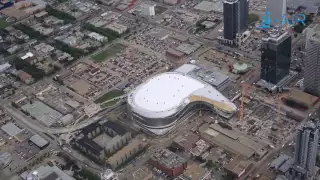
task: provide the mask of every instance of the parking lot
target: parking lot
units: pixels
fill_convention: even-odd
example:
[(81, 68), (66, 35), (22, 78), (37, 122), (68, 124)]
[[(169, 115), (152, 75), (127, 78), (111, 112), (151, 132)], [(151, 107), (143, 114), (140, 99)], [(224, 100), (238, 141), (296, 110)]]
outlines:
[[(2, 130), (0, 130), (1, 143), (0, 150), (2, 152), (7, 152), (11, 153), (11, 157), (12, 161), (11, 162), (4, 170), (5, 172), (9, 174), (12, 170), (13, 171), (17, 168), (22, 167), (31, 159), (38, 153), (40, 152), (40, 148), (27, 140), (33, 135), (33, 134), (22, 126), (18, 124), (13, 120), (10, 118), (12, 120), (6, 120), (5, 122), (7, 123), (11, 122), (15, 123), (16, 126), (25, 130), (19, 136), (19, 138), (25, 139), (24, 140), (20, 142), (20, 140), (15, 137), (12, 137), (7, 134)], [(3, 117), (2, 116), (1, 121), (4, 123), (4, 118), (8, 118), (10, 116), (7, 115)]]

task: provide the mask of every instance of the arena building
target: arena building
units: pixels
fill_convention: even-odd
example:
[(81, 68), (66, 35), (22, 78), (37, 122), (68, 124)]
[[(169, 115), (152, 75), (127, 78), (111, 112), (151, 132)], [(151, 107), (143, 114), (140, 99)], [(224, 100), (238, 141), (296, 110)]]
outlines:
[(204, 81), (195, 78), (189, 75), (196, 70), (200, 68), (196, 65), (186, 64), (174, 71), (159, 74), (149, 79), (130, 92), (128, 96), (128, 108), (131, 119), (138, 125), (144, 129), (146, 129), (158, 135), (162, 135), (168, 132), (181, 119), (195, 110), (204, 109), (215, 111), (215, 112), (224, 117), (229, 118), (236, 112), (237, 108), (232, 102), (225, 97), (211, 85)]

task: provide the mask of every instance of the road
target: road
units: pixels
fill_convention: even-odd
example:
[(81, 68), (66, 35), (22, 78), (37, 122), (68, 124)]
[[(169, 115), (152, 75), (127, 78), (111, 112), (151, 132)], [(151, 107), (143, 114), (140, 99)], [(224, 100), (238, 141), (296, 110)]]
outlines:
[(1, 104), (0, 106), (10, 114), (10, 115), (26, 124), (26, 126), (39, 132), (47, 133), (52, 134), (62, 134), (71, 132), (79, 130), (95, 122), (96, 122), (102, 118), (110, 112), (118, 107), (113, 108), (104, 110), (93, 117), (88, 119), (88, 120), (78, 123), (74, 128), (64, 127), (47, 127), (26, 116), (21, 112), (10, 105), (6, 104)]

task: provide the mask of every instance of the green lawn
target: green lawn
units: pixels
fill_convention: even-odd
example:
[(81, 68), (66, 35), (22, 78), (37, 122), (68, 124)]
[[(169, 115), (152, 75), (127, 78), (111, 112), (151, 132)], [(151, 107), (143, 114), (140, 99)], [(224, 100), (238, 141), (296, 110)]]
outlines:
[(102, 109), (103, 108), (115, 105), (119, 100), (120, 99), (116, 99), (111, 101), (110, 101), (106, 103), (101, 104)]
[(109, 100), (122, 95), (125, 93), (122, 91), (116, 90), (112, 90), (114, 91), (111, 91), (103, 95), (94, 101), (96, 103), (102, 103)]
[(99, 53), (94, 55), (91, 57), (94, 61), (98, 62), (102, 62), (118, 53), (119, 53), (125, 49), (127, 47), (121, 44), (116, 44), (109, 47), (109, 48)]
[(7, 23), (5, 19), (0, 19), (0, 29), (6, 28), (8, 25), (8, 21)]

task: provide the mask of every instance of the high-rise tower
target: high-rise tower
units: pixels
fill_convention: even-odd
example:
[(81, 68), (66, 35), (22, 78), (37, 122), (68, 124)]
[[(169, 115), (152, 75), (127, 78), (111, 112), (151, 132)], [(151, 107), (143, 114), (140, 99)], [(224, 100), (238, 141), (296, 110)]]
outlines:
[(270, 24), (273, 26), (279, 25), (280, 24), (283, 17), (286, 13), (287, 1), (285, 0), (267, 0), (267, 12), (270, 12), (270, 17), (271, 19)]
[(306, 91), (314, 95), (319, 96), (320, 96), (320, 25), (316, 25), (315, 27), (309, 28), (307, 29), (306, 38), (306, 58), (304, 62), (305, 67), (304, 70), (304, 87)]
[(232, 44), (237, 42), (237, 38), (238, 40), (241, 36), (244, 31), (245, 32), (248, 28), (249, 3), (248, 0), (225, 0), (223, 4), (224, 24), (224, 39)]
[(277, 32), (270, 35), (270, 36), (266, 38), (262, 38), (261, 53), (261, 79), (265, 80), (265, 81), (276, 85), (279, 81), (289, 74), (290, 69), (291, 55), (291, 36), (286, 32), (283, 33)]
[(310, 122), (309, 123), (300, 129), (298, 131), (296, 137), (295, 151), (294, 160), (294, 167), (289, 170), (287, 174), (287, 177), (291, 180), (291, 179), (304, 180), (309, 179), (314, 175), (316, 166), (315, 167), (316, 162), (316, 158), (318, 149), (319, 137), (319, 131), (318, 127), (314, 124)]

